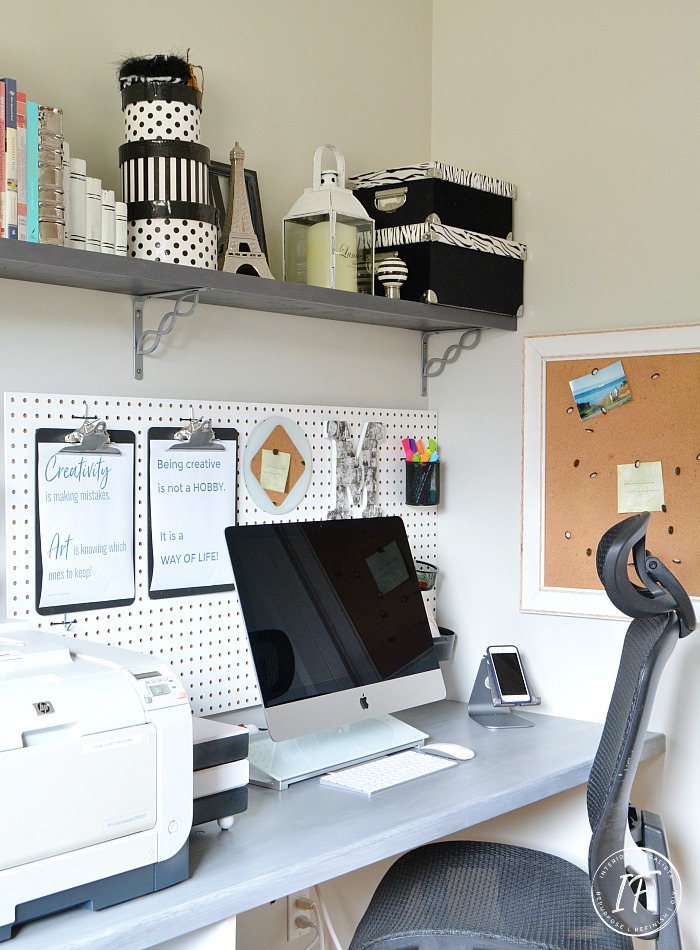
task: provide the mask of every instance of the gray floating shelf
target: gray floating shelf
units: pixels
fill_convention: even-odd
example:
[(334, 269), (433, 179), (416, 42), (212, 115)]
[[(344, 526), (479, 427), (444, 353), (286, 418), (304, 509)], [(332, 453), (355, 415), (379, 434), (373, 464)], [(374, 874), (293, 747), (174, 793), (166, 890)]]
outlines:
[(201, 287), (199, 302), (212, 305), (406, 329), (429, 333), (472, 327), (517, 330), (517, 318), (511, 315), (421, 303), (353, 293), (203, 269), (25, 242), (1, 238), (0, 243), (0, 278), (11, 279), (142, 297), (157, 294), (175, 297), (185, 289)]

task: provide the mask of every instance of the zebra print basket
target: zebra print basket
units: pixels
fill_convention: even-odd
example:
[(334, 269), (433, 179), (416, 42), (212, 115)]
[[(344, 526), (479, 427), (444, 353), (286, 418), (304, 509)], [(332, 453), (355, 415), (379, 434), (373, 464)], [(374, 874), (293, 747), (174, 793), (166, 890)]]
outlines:
[(463, 186), (514, 199), (516, 195), (515, 185), (486, 175), (467, 171), (458, 167), (438, 162), (429, 162), (361, 174), (348, 179), (354, 189), (385, 187), (401, 184), (405, 182), (432, 178), (446, 181)]
[(389, 228), (429, 221), (488, 234), (507, 239), (512, 235), (515, 186), (508, 182), (437, 162), (431, 162), (357, 175), (350, 179), (354, 194), (375, 222), (377, 229)]
[(386, 256), (396, 255), (408, 266), (408, 277), (401, 289), (401, 297), (408, 300), (423, 301), (515, 316), (520, 313), (523, 305), (523, 269), (527, 251), (525, 245), (489, 235), (441, 225), (425, 223), (376, 230), (375, 235), (375, 260), (380, 261)]

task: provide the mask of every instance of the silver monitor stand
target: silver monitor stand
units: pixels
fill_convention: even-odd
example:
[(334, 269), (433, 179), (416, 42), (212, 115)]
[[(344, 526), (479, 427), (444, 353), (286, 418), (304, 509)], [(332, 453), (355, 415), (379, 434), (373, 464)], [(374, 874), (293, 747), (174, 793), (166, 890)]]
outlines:
[(252, 735), (249, 749), (250, 783), (280, 790), (287, 788), (289, 784), (389, 753), (423, 745), (428, 735), (390, 715), (386, 715), (336, 728), (327, 729), (297, 738), (276, 742), (263, 732)]

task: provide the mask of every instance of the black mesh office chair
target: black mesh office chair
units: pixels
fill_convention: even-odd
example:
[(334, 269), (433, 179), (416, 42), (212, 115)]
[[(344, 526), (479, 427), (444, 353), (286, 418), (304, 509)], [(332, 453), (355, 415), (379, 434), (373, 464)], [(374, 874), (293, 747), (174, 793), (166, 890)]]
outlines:
[[(520, 947), (541, 950), (632, 950), (631, 927), (656, 936), (658, 950), (681, 947), (677, 916), (673, 912), (673, 879), (665, 872), (640, 880), (630, 868), (643, 856), (634, 845), (667, 855), (663, 826), (658, 816), (629, 807), (629, 797), (662, 668), (678, 640), (695, 629), (695, 617), (689, 598), (674, 576), (644, 548), (649, 515), (643, 512), (616, 525), (603, 536), (597, 552), (597, 571), (612, 603), (634, 619), (628, 628), (608, 713), (588, 782), (587, 805), (592, 834), (589, 856), (589, 874), (559, 857), (525, 848), (486, 842), (454, 841), (427, 845), (400, 858), (385, 875), (356, 931), (349, 950), (513, 950)], [(661, 911), (671, 908), (671, 922), (658, 929), (661, 919), (653, 910), (654, 890)], [(630, 553), (643, 588), (629, 580)]]

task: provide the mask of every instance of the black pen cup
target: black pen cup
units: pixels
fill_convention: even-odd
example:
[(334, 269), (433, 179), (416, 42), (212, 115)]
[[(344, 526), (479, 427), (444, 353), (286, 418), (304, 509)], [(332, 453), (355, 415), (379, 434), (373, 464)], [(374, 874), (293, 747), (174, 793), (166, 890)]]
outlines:
[(440, 462), (421, 462), (405, 461), (406, 477), (406, 504), (413, 506), (433, 506), (438, 504), (440, 500)]

